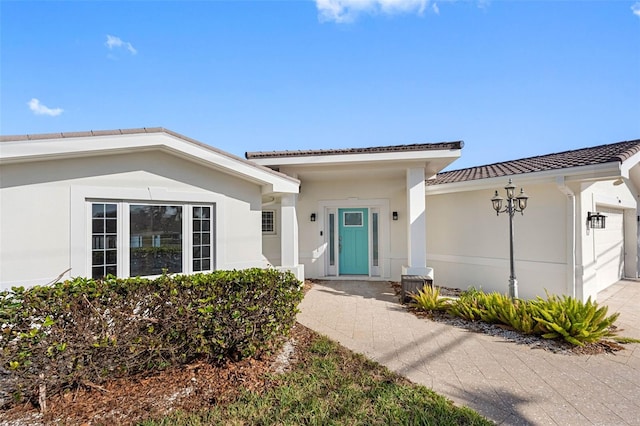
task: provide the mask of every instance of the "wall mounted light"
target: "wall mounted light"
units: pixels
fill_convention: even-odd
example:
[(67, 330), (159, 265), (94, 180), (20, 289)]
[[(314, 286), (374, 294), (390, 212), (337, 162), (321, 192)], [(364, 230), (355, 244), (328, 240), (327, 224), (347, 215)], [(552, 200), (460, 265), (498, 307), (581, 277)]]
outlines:
[(587, 224), (589, 228), (594, 229), (604, 229), (606, 224), (606, 216), (605, 216), (598, 212), (588, 212), (587, 217)]
[(317, 221), (316, 220), (316, 213), (311, 213), (310, 217), (310, 221), (313, 222)]
[(397, 221), (399, 217), (397, 211), (393, 211), (392, 214), (392, 220)]

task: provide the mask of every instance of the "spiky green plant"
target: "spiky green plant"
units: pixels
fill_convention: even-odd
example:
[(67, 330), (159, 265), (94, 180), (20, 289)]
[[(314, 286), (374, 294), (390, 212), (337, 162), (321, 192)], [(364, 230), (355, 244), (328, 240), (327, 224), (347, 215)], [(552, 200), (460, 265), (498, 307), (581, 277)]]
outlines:
[(451, 302), (451, 298), (441, 297), (440, 294), (440, 288), (435, 286), (426, 285), (416, 293), (410, 293), (409, 295), (412, 300), (409, 306), (426, 311), (440, 311), (447, 310)]
[(610, 328), (617, 319), (620, 313), (615, 313), (607, 317), (608, 307), (604, 306), (598, 307), (597, 302), (592, 302), (590, 298), (584, 303), (574, 298), (567, 296), (560, 297), (547, 294), (547, 301), (539, 297), (529, 303), (535, 310), (534, 318), (542, 328), (542, 338), (562, 338), (569, 343), (581, 346), (586, 343), (597, 342), (603, 338), (615, 335), (615, 331)]
[(461, 317), (462, 318), (473, 321), (481, 320), (484, 310), (485, 310), (484, 303), (485, 298), (483, 293), (474, 288), (470, 288), (462, 293), (458, 299), (452, 302), (448, 310), (452, 315)]

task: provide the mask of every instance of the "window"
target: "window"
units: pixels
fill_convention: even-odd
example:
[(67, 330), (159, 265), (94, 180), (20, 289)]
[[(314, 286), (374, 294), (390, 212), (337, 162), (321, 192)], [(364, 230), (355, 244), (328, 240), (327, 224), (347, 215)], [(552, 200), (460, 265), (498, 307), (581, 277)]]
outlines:
[(276, 234), (275, 221), (275, 210), (263, 210), (262, 215), (262, 233), (267, 234)]
[(343, 222), (345, 227), (362, 227), (363, 225), (363, 213), (361, 212), (344, 212)]
[(169, 273), (178, 273), (183, 272), (182, 263), (182, 252), (183, 248), (182, 235), (182, 206), (165, 205), (161, 206), (153, 205), (131, 205), (129, 210), (130, 214), (130, 276), (138, 276), (161, 275), (165, 270)]
[(211, 245), (211, 208), (204, 206), (193, 207), (192, 232), (193, 241), (192, 245), (193, 255), (193, 271), (196, 272), (211, 270), (211, 257), (212, 252)]
[(101, 278), (110, 274), (117, 275), (117, 261), (118, 257), (117, 242), (117, 229), (118, 221), (116, 204), (97, 203), (92, 205), (91, 228), (92, 228), (91, 251), (91, 262), (92, 278)]
[(329, 216), (329, 265), (334, 267), (335, 263), (335, 213), (330, 213)]
[[(197, 205), (181, 203), (155, 204), (131, 203), (125, 202), (91, 202), (91, 259), (92, 277), (99, 278), (109, 274), (121, 276), (147, 276), (160, 275), (165, 271), (169, 273), (186, 273), (208, 271), (215, 269), (214, 230), (215, 205)], [(123, 213), (118, 218), (118, 212)]]
[(379, 214), (377, 212), (373, 212), (372, 215), (372, 266), (379, 267), (379, 231), (378, 218)]

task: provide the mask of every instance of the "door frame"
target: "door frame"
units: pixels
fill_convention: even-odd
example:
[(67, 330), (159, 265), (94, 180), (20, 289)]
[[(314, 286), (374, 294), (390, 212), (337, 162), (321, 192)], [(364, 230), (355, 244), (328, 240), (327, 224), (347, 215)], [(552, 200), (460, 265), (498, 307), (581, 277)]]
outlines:
[[(360, 208), (368, 208), (368, 265), (368, 275), (361, 275), (364, 277), (389, 278), (391, 269), (389, 252), (390, 244), (390, 212), (388, 199), (366, 199), (351, 198), (340, 200), (323, 200), (318, 203), (319, 218), (318, 226), (321, 231), (319, 242), (322, 249), (322, 261), (318, 262), (320, 270), (318, 275), (327, 277), (332, 276), (336, 277), (340, 276), (339, 269), (338, 235), (339, 222), (337, 216), (339, 209)], [(373, 265), (373, 224), (372, 217), (375, 212), (378, 216), (378, 265)], [(333, 239), (334, 245), (334, 264), (330, 265), (330, 252), (329, 217), (331, 213), (336, 214)]]

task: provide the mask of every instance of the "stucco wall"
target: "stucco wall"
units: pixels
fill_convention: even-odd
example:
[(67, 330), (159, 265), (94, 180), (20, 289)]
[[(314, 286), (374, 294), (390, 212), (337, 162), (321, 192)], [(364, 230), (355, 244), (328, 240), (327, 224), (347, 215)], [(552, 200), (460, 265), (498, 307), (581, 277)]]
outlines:
[[(69, 221), (78, 205), (72, 194), (98, 194), (93, 196), (104, 199), (104, 194), (111, 194), (115, 200), (127, 198), (125, 194), (142, 194), (137, 201), (207, 201), (216, 203), (218, 224), (216, 229), (218, 241), (217, 269), (238, 268), (263, 264), (261, 241), (261, 198), (259, 186), (161, 152), (149, 151), (120, 155), (3, 165), (0, 169), (0, 284), (5, 287), (21, 283), (29, 285), (48, 282), (70, 267), (72, 256), (85, 247), (72, 247), (71, 235), (81, 227), (87, 227), (83, 220)], [(81, 275), (72, 270), (70, 276)], [(84, 218), (82, 213), (74, 217)]]
[[(508, 292), (509, 271), (509, 220), (505, 213), (496, 216), (490, 201), (494, 194), (493, 190), (479, 190), (427, 196), (427, 264), (434, 269), (436, 284), (462, 288), (473, 286), (488, 291)], [(523, 215), (517, 212), (514, 218), (514, 241), (515, 269), (520, 297), (531, 298), (545, 295), (545, 289), (552, 293), (566, 293), (567, 284), (567, 198), (558, 189), (555, 184), (527, 185), (524, 189), (530, 198), (528, 206)], [(497, 187), (501, 196), (505, 197), (503, 187)]]
[(637, 222), (636, 218), (637, 204), (636, 200), (638, 196), (632, 186), (623, 185), (613, 185), (613, 181), (606, 181), (583, 184), (582, 188), (579, 212), (579, 231), (582, 243), (579, 252), (581, 264), (582, 288), (582, 297), (585, 299), (589, 297), (595, 298), (598, 293), (613, 283), (603, 277), (598, 272), (600, 265), (596, 253), (596, 246), (600, 231), (596, 229), (589, 230), (586, 225), (588, 212), (595, 212), (603, 206), (618, 209), (624, 212), (624, 241), (625, 261), (624, 276), (630, 278), (637, 278)]

